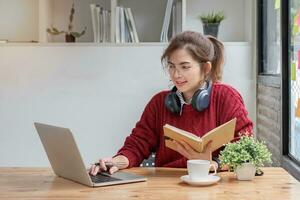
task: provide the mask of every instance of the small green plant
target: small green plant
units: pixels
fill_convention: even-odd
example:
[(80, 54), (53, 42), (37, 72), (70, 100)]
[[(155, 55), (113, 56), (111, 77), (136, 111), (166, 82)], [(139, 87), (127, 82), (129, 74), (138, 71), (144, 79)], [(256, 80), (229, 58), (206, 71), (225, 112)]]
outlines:
[(225, 17), (225, 16), (223, 11), (218, 11), (220, 12), (212, 12), (207, 14), (201, 15), (199, 15), (199, 19), (203, 22), (201, 23), (212, 24), (219, 23), (226, 18)]
[(83, 31), (79, 32), (74, 32), (73, 29), (73, 23), (75, 11), (74, 4), (74, 2), (73, 2), (69, 17), (69, 21), (68, 30), (66, 31), (59, 31), (57, 28), (53, 27), (47, 29), (47, 32), (50, 34), (54, 35), (65, 34), (69, 36), (71, 35), (72, 36), (75, 38), (78, 38), (85, 34), (87, 28), (85, 27)]
[(224, 150), (221, 151), (220, 156), (220, 161), (222, 166), (226, 165), (232, 170), (234, 170), (239, 166), (244, 163), (251, 163), (257, 168), (265, 165), (263, 164), (266, 163), (272, 163), (271, 157), (272, 155), (263, 141), (261, 142), (255, 139), (254, 137), (242, 136), (239, 141), (238, 141), (234, 143), (230, 143), (226, 144)]

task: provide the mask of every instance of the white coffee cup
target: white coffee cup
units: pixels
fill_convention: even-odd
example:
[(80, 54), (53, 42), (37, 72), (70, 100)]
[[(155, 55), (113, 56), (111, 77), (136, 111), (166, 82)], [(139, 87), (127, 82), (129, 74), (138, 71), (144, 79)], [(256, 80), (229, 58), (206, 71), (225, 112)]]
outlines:
[(190, 180), (194, 180), (207, 178), (209, 174), (209, 170), (212, 165), (214, 169), (214, 173), (211, 175), (215, 175), (217, 173), (217, 169), (216, 169), (215, 165), (211, 164), (211, 162), (207, 160), (203, 160), (198, 159), (194, 160), (188, 160), (187, 163), (187, 168)]

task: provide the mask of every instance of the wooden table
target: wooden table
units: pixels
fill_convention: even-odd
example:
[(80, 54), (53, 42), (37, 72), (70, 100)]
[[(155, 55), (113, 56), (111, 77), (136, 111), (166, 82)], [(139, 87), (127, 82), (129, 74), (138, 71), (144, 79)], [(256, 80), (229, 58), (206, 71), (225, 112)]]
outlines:
[(222, 179), (215, 185), (203, 187), (193, 187), (181, 182), (179, 177), (187, 173), (186, 169), (158, 168), (132, 168), (125, 171), (143, 175), (147, 177), (148, 181), (144, 182), (102, 187), (92, 188), (55, 176), (50, 168), (0, 168), (0, 199), (106, 199), (160, 199), (164, 200), (203, 199), (216, 199), (220, 200), (229, 199), (251, 199), (255, 200), (262, 199), (300, 199), (300, 183), (290, 175), (283, 168), (263, 168), (264, 176), (257, 177), (252, 181), (237, 181), (233, 173), (223, 172), (218, 174)]

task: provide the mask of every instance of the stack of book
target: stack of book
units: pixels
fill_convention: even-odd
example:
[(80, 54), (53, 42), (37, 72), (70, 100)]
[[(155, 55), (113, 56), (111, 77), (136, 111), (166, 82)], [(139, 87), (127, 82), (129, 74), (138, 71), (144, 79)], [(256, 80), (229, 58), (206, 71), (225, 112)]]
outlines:
[(170, 38), (171, 38), (176, 34), (181, 32), (182, 30), (182, 1), (178, 0), (168, 0), (167, 3), (162, 29), (160, 38), (160, 42), (168, 42)]
[(126, 43), (131, 43), (129, 42), (138, 43), (139, 40), (133, 15), (131, 9), (132, 8), (125, 8), (121, 6), (116, 6), (113, 12), (105, 9), (99, 5), (94, 4), (90, 4), (91, 13), (93, 29), (94, 37), (94, 42), (99, 43), (107, 42)]
[(135, 23), (131, 9), (131, 8), (120, 7), (118, 6), (116, 7), (115, 27), (115, 39), (116, 43), (131, 43), (129, 42), (137, 43), (140, 41), (139, 40), (136, 28)]
[(94, 42), (99, 43), (111, 42), (110, 35), (110, 30), (111, 22), (110, 24), (111, 18), (111, 13), (110, 11), (105, 9), (99, 5), (94, 4), (90, 4), (91, 13), (92, 23), (93, 30)]

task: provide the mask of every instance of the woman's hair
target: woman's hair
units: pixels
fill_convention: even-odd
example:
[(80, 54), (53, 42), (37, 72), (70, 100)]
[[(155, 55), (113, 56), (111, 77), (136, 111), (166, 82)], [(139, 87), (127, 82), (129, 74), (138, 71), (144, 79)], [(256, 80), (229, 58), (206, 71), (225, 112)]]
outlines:
[(161, 62), (164, 64), (168, 63), (170, 57), (173, 52), (179, 49), (184, 49), (188, 51), (193, 58), (200, 63), (211, 62), (212, 67), (210, 72), (206, 78), (212, 80), (213, 82), (218, 81), (222, 79), (222, 67), (224, 60), (224, 45), (219, 40), (212, 36), (206, 36), (200, 33), (191, 31), (185, 31), (174, 36), (171, 40), (168, 46), (165, 50), (161, 58)]

